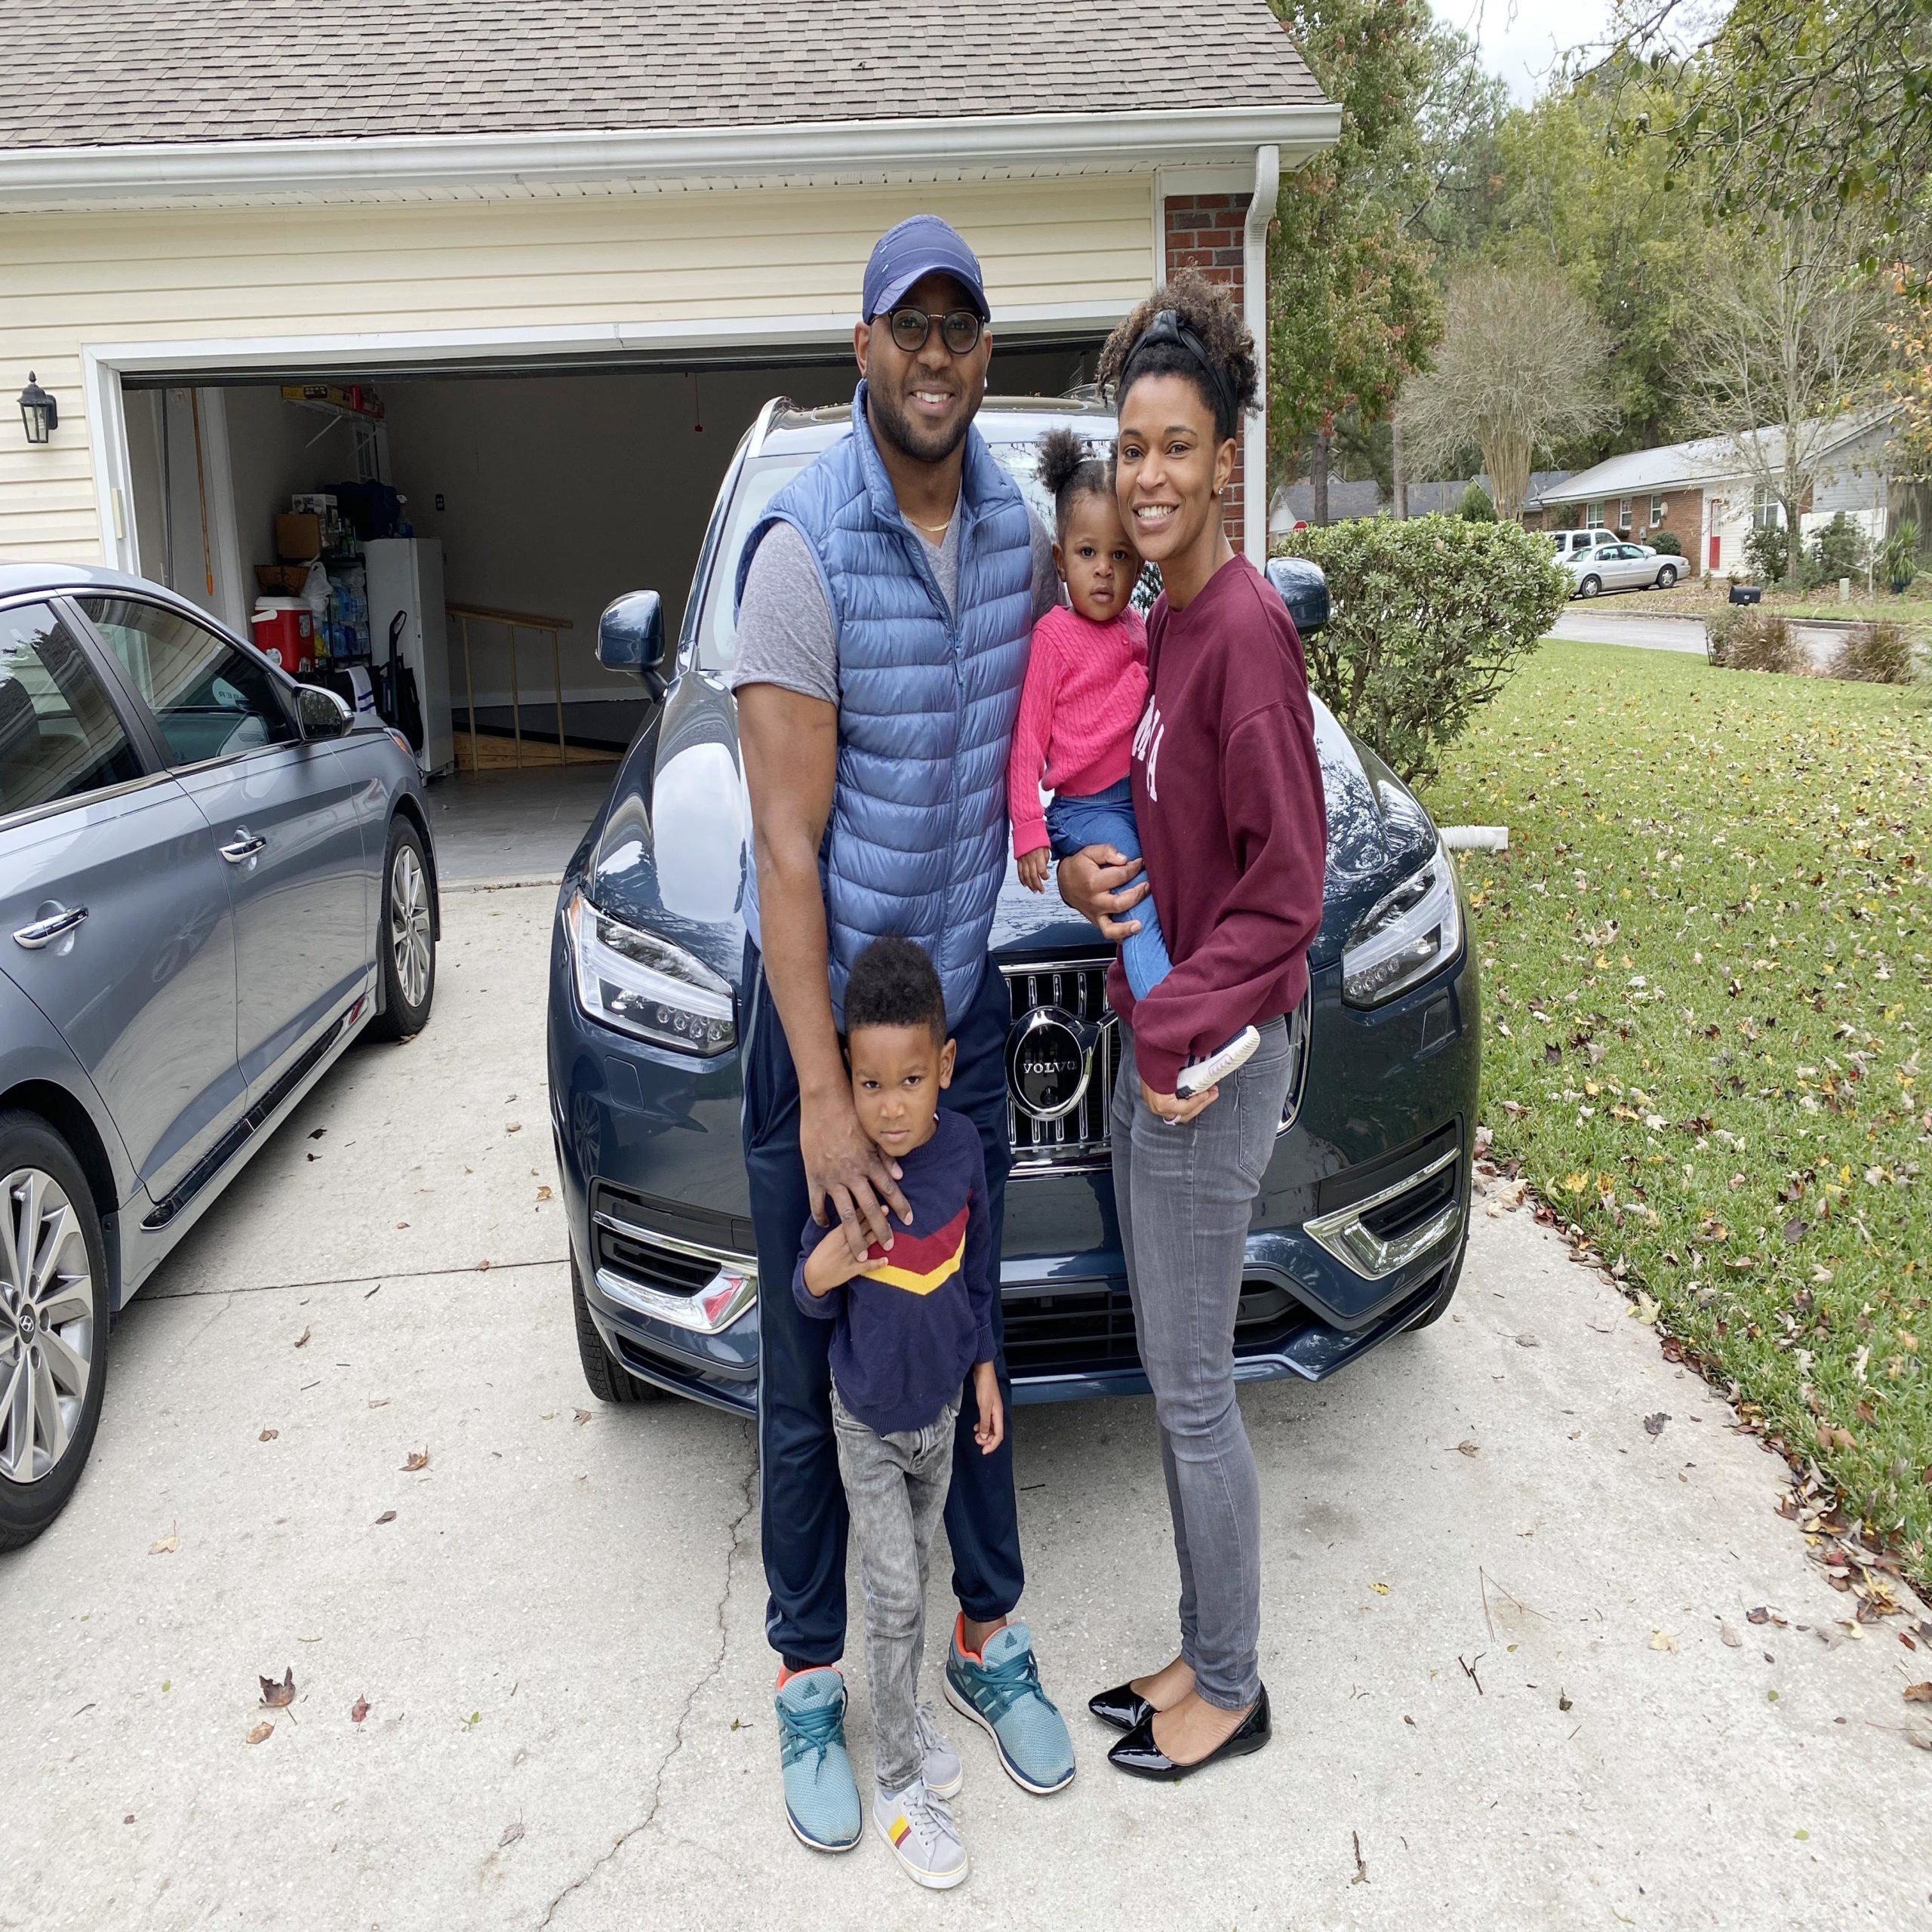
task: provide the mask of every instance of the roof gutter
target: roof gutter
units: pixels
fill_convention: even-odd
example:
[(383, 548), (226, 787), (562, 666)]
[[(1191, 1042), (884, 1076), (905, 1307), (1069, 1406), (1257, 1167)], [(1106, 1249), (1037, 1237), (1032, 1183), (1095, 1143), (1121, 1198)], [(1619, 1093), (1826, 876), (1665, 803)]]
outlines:
[(75, 202), (238, 202), (278, 195), (463, 186), (469, 188), (598, 179), (775, 178), (845, 173), (1017, 168), (1045, 174), (1081, 170), (1143, 173), (1157, 167), (1239, 162), (1266, 146), (1303, 159), (1331, 143), (1339, 135), (1340, 109), (1323, 103), (1272, 107), (971, 116), (643, 131), (147, 143), (93, 147), (0, 149), (0, 208), (52, 208)]

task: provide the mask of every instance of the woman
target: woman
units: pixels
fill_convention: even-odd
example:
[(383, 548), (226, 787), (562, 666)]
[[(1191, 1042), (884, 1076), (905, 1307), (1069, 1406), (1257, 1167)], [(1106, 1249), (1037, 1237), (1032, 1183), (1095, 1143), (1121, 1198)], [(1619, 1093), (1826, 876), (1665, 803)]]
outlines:
[[(1270, 1712), (1259, 1673), (1260, 1509), (1256, 1466), (1235, 1397), (1233, 1338), (1251, 1209), (1275, 1143), (1292, 1069), (1286, 1020), (1306, 986), (1306, 954), (1321, 921), (1326, 833), (1322, 786), (1300, 645), (1281, 599), (1224, 535), (1223, 503), (1257, 380), (1252, 342), (1229, 292), (1186, 274), (1158, 291), (1109, 337), (1100, 371), (1119, 414), (1115, 481), (1121, 517), (1165, 586), (1149, 620), (1149, 698), (1135, 739), (1131, 778), (1144, 860), (1174, 964), (1168, 977), (1137, 1002), (1117, 961), (1107, 986), (1124, 1036), (1111, 1126), (1116, 1201), (1141, 1357), (1153, 1391), (1180, 1575), (1180, 1651), (1169, 1663), (1091, 1700), (1094, 1714), (1128, 1731), (1109, 1760), (1128, 1773), (1172, 1779), (1267, 1743)], [(1120, 854), (1093, 847), (1063, 864), (1061, 894), (1116, 940), (1137, 928), (1124, 913), (1146, 888), (1121, 890)], [(1244, 1067), (1191, 1100), (1176, 1097), (1183, 1068), (1251, 1024), (1262, 1042)]]

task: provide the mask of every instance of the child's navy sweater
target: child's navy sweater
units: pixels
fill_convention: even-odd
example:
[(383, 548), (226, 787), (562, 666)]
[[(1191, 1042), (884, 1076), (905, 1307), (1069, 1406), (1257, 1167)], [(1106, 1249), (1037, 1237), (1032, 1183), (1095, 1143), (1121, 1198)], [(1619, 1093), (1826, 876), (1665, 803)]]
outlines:
[(900, 1188), (914, 1216), (909, 1227), (893, 1219), (894, 1244), (889, 1252), (873, 1244), (866, 1272), (818, 1298), (804, 1283), (804, 1263), (821, 1240), (845, 1238), (838, 1222), (825, 1229), (808, 1220), (794, 1279), (795, 1298), (807, 1315), (835, 1322), (829, 1360), (839, 1397), (851, 1414), (882, 1435), (928, 1427), (961, 1392), (967, 1374), (978, 1362), (994, 1360), (989, 1221), (982, 1146), (977, 1131), (965, 1115), (942, 1108), (932, 1138), (900, 1159)]

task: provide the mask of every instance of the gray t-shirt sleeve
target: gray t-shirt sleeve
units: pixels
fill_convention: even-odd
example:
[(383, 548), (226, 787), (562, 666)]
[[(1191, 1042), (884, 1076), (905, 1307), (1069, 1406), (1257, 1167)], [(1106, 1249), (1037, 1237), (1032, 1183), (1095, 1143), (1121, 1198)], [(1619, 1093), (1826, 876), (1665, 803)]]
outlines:
[(1036, 622), (1060, 602), (1060, 586), (1052, 553), (1053, 535), (1038, 514), (1029, 507), (1032, 555), (1033, 622)]
[(836, 636), (823, 585), (807, 543), (795, 526), (779, 521), (762, 538), (749, 569), (737, 621), (735, 656), (728, 682), (734, 691), (751, 684), (771, 684), (836, 705), (838, 697)]

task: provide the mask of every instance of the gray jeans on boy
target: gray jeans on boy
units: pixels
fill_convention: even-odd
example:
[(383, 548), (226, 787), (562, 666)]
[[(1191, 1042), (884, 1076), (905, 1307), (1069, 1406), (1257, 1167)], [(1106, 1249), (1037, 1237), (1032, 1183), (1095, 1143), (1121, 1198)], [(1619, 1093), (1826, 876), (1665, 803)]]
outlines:
[(838, 1463), (860, 1560), (866, 1620), (866, 1654), (875, 1734), (876, 1780), (881, 1792), (897, 1792), (921, 1774), (922, 1760), (915, 1716), (917, 1685), (924, 1645), (924, 1617), (931, 1547), (949, 1487), (958, 1401), (921, 1430), (881, 1435), (848, 1412), (834, 1384), (832, 1402)]
[(1180, 1577), (1180, 1651), (1204, 1701), (1226, 1710), (1243, 1709), (1259, 1697), (1260, 1509), (1257, 1468), (1236, 1401), (1232, 1345), (1251, 1211), (1275, 1142), (1293, 1066), (1286, 1021), (1278, 1018), (1260, 1027), (1260, 1045), (1246, 1065), (1220, 1082), (1218, 1099), (1190, 1123), (1173, 1126), (1152, 1113), (1142, 1100), (1132, 1041), (1126, 1028), (1112, 1113), (1112, 1177), (1140, 1356), (1152, 1389)]

